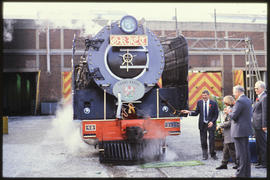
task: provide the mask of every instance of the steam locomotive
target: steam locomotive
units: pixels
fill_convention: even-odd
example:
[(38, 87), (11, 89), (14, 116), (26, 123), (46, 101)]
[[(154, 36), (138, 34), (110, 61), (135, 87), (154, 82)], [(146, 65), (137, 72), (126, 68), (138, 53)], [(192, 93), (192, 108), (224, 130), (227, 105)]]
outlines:
[(81, 61), (74, 67), (74, 93), (73, 97), (74, 119), (81, 120), (82, 137), (87, 143), (92, 144), (99, 150), (99, 156), (100, 162), (139, 162), (156, 159), (163, 159), (167, 145), (166, 142), (166, 136), (173, 136), (181, 134), (180, 119), (181, 115), (180, 110), (184, 109), (188, 109), (188, 51), (186, 39), (181, 35), (175, 38), (159, 40), (155, 34), (141, 24), (132, 16), (126, 15), (120, 21), (114, 22), (110, 25), (105, 27), (91, 39), (85, 39), (85, 55), (81, 57)]

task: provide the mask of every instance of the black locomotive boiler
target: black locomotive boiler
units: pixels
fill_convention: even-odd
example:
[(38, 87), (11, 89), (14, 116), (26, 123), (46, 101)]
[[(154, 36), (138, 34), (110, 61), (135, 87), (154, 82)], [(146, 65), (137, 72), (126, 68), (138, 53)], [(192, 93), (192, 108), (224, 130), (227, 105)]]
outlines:
[(100, 162), (131, 162), (163, 157), (166, 147), (166, 136), (181, 134), (180, 127), (180, 110), (188, 108), (188, 51), (186, 39), (181, 35), (175, 38), (165, 39), (161, 42), (155, 35), (155, 34), (141, 24), (132, 16), (123, 16), (121, 20), (103, 28), (100, 32), (90, 39), (85, 39), (85, 48), (87, 53), (74, 68), (74, 96), (73, 100), (74, 114), (74, 119), (82, 120), (81, 124), (82, 130), (82, 136), (85, 141), (94, 145), (99, 149)]

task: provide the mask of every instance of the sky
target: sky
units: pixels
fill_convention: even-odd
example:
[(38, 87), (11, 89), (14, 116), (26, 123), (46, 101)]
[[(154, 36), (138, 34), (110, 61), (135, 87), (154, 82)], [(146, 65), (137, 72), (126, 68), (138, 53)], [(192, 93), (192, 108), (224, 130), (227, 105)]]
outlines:
[(3, 18), (8, 19), (12, 18), (17, 19), (88, 19), (100, 17), (111, 20), (119, 20), (123, 16), (128, 14), (132, 15), (138, 19), (144, 18), (146, 20), (164, 20), (171, 21), (175, 15), (175, 9), (177, 12), (177, 20), (180, 21), (214, 22), (214, 10), (216, 10), (216, 21), (219, 22), (265, 23), (267, 18), (267, 3), (174, 3), (109, 3), (81, 3), (75, 3), (71, 2), (67, 3), (56, 3), (26, 2), (20, 3), (16, 2), (5, 2), (3, 5)]
[(90, 34), (97, 34), (103, 27), (92, 20), (99, 18), (108, 20), (108, 25), (113, 21), (119, 20), (126, 15), (132, 15), (139, 21), (143, 18), (147, 21), (153, 20), (162, 21), (175, 21), (175, 15), (178, 22), (215, 22), (214, 13), (216, 10), (216, 22), (243, 23), (258, 23), (267, 24), (267, 3), (174, 3), (144, 3), (104, 3), (82, 2), (78, 3), (70, 2), (56, 2), (4, 2), (3, 5), (4, 31), (4, 41), (7, 42), (12, 41), (12, 33), (17, 19), (34, 19), (36, 24), (40, 27), (41, 30), (45, 30), (49, 27), (54, 28), (73, 28), (80, 29), (81, 36), (87, 36)]

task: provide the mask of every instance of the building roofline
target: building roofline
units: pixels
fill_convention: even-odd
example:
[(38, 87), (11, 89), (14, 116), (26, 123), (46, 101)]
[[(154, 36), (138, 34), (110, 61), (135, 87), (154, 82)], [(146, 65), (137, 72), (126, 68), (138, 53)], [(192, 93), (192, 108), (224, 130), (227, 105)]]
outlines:
[[(216, 25), (216, 30), (219, 31), (240, 31), (263, 32), (267, 32), (267, 24), (249, 23), (235, 23), (221, 22), (217, 22)], [(184, 31), (215, 31), (214, 22), (179, 22), (177, 23), (179, 30)], [(43, 19), (4, 19), (4, 21), (12, 20), (14, 22), (14, 28), (21, 29), (34, 29), (43, 25), (38, 23), (44, 22), (48, 21), (51, 25), (50, 21)], [(145, 21), (144, 23), (147, 27), (148, 28), (152, 30), (175, 30), (175, 21), (162, 21), (152, 20), (150, 21)], [(66, 27), (64, 28), (67, 29), (78, 29), (78, 27), (74, 26), (74, 28)], [(55, 29), (59, 29), (62, 27), (57, 27), (59, 28), (55, 28)], [(75, 21), (79, 19), (74, 19)], [(103, 21), (105, 20), (100, 20)]]

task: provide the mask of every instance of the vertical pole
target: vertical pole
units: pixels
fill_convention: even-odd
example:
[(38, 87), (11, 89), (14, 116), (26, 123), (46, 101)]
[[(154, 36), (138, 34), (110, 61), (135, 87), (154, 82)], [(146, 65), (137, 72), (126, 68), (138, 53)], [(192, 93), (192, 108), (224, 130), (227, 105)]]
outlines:
[(71, 80), (72, 84), (71, 82), (72, 95), (71, 93), (72, 97), (72, 101), (71, 103), (73, 107), (74, 99), (74, 66), (73, 68), (74, 64), (74, 57), (76, 49), (76, 43), (75, 45), (76, 41), (76, 34), (74, 33), (73, 43), (72, 48), (72, 52), (71, 67)]
[(221, 75), (222, 77), (222, 84), (221, 90), (221, 95), (224, 96), (224, 89), (226, 88), (222, 88), (223, 87), (225, 87), (224, 74), (225, 69), (224, 71), (225, 68), (224, 66), (225, 66), (223, 53), (220, 54), (220, 58), (222, 69)]
[(104, 89), (104, 120), (106, 120), (106, 89)]
[(61, 55), (61, 72), (64, 72), (64, 30), (62, 27), (60, 30), (60, 41)]
[(47, 72), (50, 73), (50, 32), (49, 23), (47, 26)]
[(157, 104), (156, 102), (157, 106), (157, 118), (159, 118), (159, 88), (157, 88), (157, 98), (156, 96), (157, 100)]
[[(267, 52), (267, 32), (264, 32), (264, 51)], [(267, 64), (267, 56), (268, 55), (264, 54), (265, 60), (265, 68)], [(263, 79), (268, 80), (266, 78)]]
[(217, 48), (217, 38), (216, 25), (216, 9), (214, 9), (214, 22), (215, 36), (215, 48)]
[(35, 110), (35, 115), (37, 115), (38, 99), (39, 101), (38, 97), (39, 99), (39, 88), (40, 74), (40, 69), (38, 72), (37, 82), (36, 91), (36, 97)]
[(8, 134), (8, 116), (4, 116), (2, 117), (3, 125), (3, 134)]
[(249, 87), (248, 89), (249, 85), (249, 81), (248, 83), (249, 77), (248, 79), (249, 74), (248, 69), (248, 63), (249, 65), (248, 60), (248, 52), (247, 41), (245, 41), (245, 80), (246, 90), (246, 94), (249, 98), (250, 97), (249, 94)]
[[(39, 31), (40, 30), (36, 29), (36, 50), (39, 50)], [(39, 60), (39, 54), (37, 51), (36, 56), (36, 68), (39, 69), (40, 69)]]
[(177, 8), (175, 8), (175, 16), (176, 30), (176, 37), (180, 36), (179, 35), (178, 31), (177, 18)]
[(64, 46), (64, 31), (62, 27), (60, 30), (60, 40), (61, 56), (61, 66), (60, 64), (61, 68), (61, 87), (62, 93), (61, 91), (62, 95), (61, 100), (61, 105), (64, 105), (64, 56), (63, 52)]

